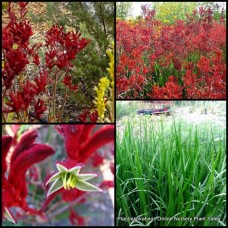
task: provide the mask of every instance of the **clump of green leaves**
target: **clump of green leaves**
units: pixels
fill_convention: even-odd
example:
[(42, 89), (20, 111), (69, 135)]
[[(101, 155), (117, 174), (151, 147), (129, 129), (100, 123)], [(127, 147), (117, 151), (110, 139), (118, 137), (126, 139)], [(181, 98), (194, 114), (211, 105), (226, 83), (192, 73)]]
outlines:
[[(173, 119), (173, 121), (154, 121), (147, 117), (142, 117), (136, 122), (131, 118), (125, 123), (123, 132), (117, 132), (116, 153), (116, 196), (117, 202), (116, 207), (117, 221), (117, 225), (142, 225), (165, 226), (226, 226), (226, 133), (224, 128), (222, 129), (215, 125), (210, 124), (198, 125)], [(163, 220), (152, 219), (150, 218), (168, 218)], [(133, 220), (128, 220), (123, 218), (138, 218)], [(182, 218), (192, 218), (191, 220)], [(206, 218), (200, 220), (196, 218)]]

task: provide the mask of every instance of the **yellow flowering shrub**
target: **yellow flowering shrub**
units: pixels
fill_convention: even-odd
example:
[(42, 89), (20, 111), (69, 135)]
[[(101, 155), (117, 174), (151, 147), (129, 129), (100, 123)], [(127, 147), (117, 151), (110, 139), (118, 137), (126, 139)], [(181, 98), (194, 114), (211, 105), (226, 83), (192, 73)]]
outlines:
[(162, 22), (167, 24), (171, 24), (176, 20), (178, 19), (183, 20), (186, 18), (185, 14), (191, 14), (193, 10), (197, 8), (197, 3), (195, 2), (155, 2), (157, 3), (153, 3), (153, 7), (156, 11), (156, 19), (162, 21)]

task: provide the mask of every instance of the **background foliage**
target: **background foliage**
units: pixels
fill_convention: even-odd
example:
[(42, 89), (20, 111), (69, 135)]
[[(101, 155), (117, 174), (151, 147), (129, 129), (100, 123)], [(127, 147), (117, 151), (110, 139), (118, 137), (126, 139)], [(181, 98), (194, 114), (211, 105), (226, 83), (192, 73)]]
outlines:
[(83, 36), (91, 41), (78, 55), (74, 62), (75, 67), (73, 74), (74, 75), (73, 82), (79, 85), (79, 91), (71, 97), (74, 101), (78, 103), (78, 108), (83, 108), (80, 106), (89, 106), (85, 104), (90, 104), (95, 94), (93, 89), (98, 83), (100, 78), (107, 75), (106, 70), (109, 60), (106, 54), (106, 50), (114, 39), (114, 2), (48, 2), (46, 4), (46, 14), (38, 16), (37, 14), (31, 13), (29, 14), (34, 22), (46, 22), (51, 25), (56, 24), (56, 23), (64, 27), (66, 31), (75, 31), (79, 30)]

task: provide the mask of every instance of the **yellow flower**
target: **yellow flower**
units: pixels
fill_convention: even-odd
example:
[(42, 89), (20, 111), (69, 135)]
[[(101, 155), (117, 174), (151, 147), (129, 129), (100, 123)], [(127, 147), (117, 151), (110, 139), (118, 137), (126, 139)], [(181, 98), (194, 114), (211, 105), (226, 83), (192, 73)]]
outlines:
[(106, 110), (105, 106), (106, 106), (105, 100), (104, 96), (107, 88), (108, 88), (110, 84), (110, 80), (108, 78), (104, 77), (102, 78), (101, 78), (99, 83), (98, 86), (99, 87), (95, 86), (94, 90), (96, 91), (97, 97), (96, 96), (95, 101), (93, 101), (96, 106), (96, 108), (98, 115), (98, 120), (99, 122), (103, 122), (104, 116), (104, 114)]
[[(107, 69), (109, 76), (110, 80), (106, 77), (101, 78), (99, 83), (97, 87), (96, 85), (94, 89), (96, 92), (96, 97), (94, 101), (92, 102), (95, 104), (98, 115), (98, 122), (114, 122), (114, 96), (115, 98), (114, 89), (115, 85), (114, 84), (114, 42), (112, 42), (112, 48), (106, 51), (110, 61), (109, 62), (109, 66)], [(109, 115), (109, 119), (106, 117), (105, 119), (105, 112), (108, 111)]]
[(110, 90), (111, 96), (111, 101), (106, 104), (109, 106), (111, 121), (114, 122), (114, 118), (115, 112), (114, 114), (115, 110), (114, 105), (115, 94), (114, 89), (115, 85), (114, 82), (115, 84), (114, 77), (114, 42), (112, 42), (112, 50), (107, 50), (106, 52), (109, 57), (110, 61), (109, 64), (109, 68), (107, 68), (107, 70), (109, 73), (111, 81), (111, 86)]

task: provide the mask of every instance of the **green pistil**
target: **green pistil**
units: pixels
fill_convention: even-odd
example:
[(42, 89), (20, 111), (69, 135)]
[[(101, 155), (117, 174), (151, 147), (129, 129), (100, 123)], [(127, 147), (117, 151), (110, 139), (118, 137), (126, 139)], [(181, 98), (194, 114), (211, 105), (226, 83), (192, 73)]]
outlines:
[(76, 176), (70, 173), (64, 173), (62, 177), (63, 185), (64, 189), (68, 189), (69, 190), (70, 188), (74, 188), (76, 184), (77, 179)]

